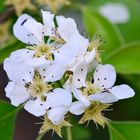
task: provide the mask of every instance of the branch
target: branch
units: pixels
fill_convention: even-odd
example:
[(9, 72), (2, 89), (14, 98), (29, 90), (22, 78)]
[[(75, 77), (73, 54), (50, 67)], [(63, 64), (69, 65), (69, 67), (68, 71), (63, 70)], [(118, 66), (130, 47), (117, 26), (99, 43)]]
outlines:
[(0, 13), (0, 23), (3, 23), (4, 22), (12, 16), (15, 12), (15, 10), (13, 6), (8, 6), (10, 7), (7, 7), (6, 11), (5, 11), (2, 13)]

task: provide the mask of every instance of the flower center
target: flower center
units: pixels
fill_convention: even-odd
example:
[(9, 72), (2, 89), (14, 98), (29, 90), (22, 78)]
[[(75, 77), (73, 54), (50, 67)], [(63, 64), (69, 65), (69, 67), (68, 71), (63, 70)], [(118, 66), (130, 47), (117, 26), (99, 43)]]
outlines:
[(88, 81), (86, 83), (87, 87), (83, 89), (83, 95), (88, 96), (90, 94), (94, 94), (98, 92), (102, 91), (102, 90), (96, 87), (95, 84), (92, 83)]
[(42, 44), (40, 45), (35, 47), (36, 53), (35, 51), (34, 57), (38, 57), (45, 56), (46, 59), (49, 60), (53, 60), (53, 54), (51, 52), (51, 46), (46, 44)]
[(44, 117), (44, 121), (42, 126), (40, 130), (40, 133), (42, 133), (46, 132), (50, 130), (52, 130), (57, 133), (60, 137), (62, 137), (61, 133), (61, 129), (64, 127), (69, 127), (72, 125), (70, 123), (64, 120), (61, 122), (59, 123), (61, 124), (57, 124), (57, 125), (52, 123), (48, 118), (48, 117), (46, 114)]
[(45, 96), (43, 95), (53, 89), (52, 86), (53, 85), (50, 85), (44, 82), (39, 72), (37, 71), (35, 71), (35, 73), (34, 77), (33, 82), (28, 84), (28, 91), (32, 97), (36, 97), (40, 96), (40, 97), (43, 101)]
[(82, 124), (88, 121), (92, 120), (96, 123), (102, 126), (103, 127), (104, 127), (106, 120), (107, 119), (103, 116), (102, 115), (102, 111), (103, 111), (109, 107), (110, 106), (112, 105), (110, 104), (105, 104), (98, 102), (92, 102), (90, 106), (89, 105), (89, 109), (88, 107), (85, 112), (83, 117), (82, 118), (79, 123)]

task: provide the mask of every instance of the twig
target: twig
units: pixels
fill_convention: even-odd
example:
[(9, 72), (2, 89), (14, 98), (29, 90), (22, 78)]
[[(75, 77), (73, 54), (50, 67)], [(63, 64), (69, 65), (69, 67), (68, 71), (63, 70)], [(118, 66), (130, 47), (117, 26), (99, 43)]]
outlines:
[(7, 11), (5, 11), (2, 13), (0, 13), (0, 23), (2, 23), (6, 21), (8, 18), (9, 20), (9, 16), (10, 18), (15, 12), (15, 10), (13, 6), (8, 6), (6, 10)]

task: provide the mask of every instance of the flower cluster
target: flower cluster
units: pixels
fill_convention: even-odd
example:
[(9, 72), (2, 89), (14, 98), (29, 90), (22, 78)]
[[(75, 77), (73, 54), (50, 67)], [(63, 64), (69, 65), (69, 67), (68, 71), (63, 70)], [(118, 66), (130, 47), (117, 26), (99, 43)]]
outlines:
[(106, 110), (113, 102), (134, 96), (134, 91), (129, 86), (124, 84), (122, 85), (114, 86), (116, 79), (116, 73), (114, 67), (108, 64), (100, 64), (99, 59), (98, 47), (102, 44), (100, 37), (96, 36), (92, 42), (91, 42), (80, 34), (77, 28), (75, 21), (71, 18), (66, 18), (62, 16), (56, 16), (47, 11), (42, 11), (43, 24), (26, 14), (21, 15), (16, 22), (13, 28), (14, 35), (21, 41), (26, 44), (26, 48), (15, 51), (4, 62), (4, 68), (10, 80), (5, 90), (6, 92), (6, 96), (10, 98), (12, 105), (17, 106), (23, 104), (25, 109), (30, 113), (38, 117), (43, 116), (44, 118), (44, 122), (40, 130), (40, 134), (52, 129), (61, 137), (61, 129), (64, 125), (68, 127), (72, 125), (67, 120), (68, 116), (72, 115), (79, 115), (83, 114), (83, 116), (78, 123), (84, 123), (91, 120), (103, 126), (106, 121), (105, 117), (102, 116), (102, 111)]

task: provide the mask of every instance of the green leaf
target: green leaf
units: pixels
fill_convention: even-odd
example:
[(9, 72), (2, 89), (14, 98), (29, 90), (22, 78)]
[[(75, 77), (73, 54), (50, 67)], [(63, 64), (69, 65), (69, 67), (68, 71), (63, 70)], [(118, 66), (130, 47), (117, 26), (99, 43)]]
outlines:
[(140, 122), (117, 122), (111, 121), (108, 125), (110, 136), (110, 140), (139, 140), (140, 138)]
[(3, 12), (5, 9), (5, 3), (4, 5), (5, 0), (0, 0), (0, 12)]
[[(74, 140), (88, 140), (92, 138), (92, 136), (89, 130), (89, 129), (86, 128), (86, 127), (74, 124), (71, 128), (72, 138)], [(67, 140), (66, 129), (64, 129), (63, 134), (63, 136), (64, 140)]]
[(0, 49), (0, 63), (2, 63), (4, 59), (8, 57), (9, 56), (11, 52), (15, 51), (15, 50), (23, 48), (23, 44), (19, 42), (15, 41), (10, 43), (6, 46), (1, 48)]
[(110, 55), (104, 62), (106, 63), (113, 64), (115, 67), (118, 73), (129, 74), (140, 74), (140, 64), (139, 66), (140, 60), (140, 42), (136, 42), (138, 43), (131, 43), (126, 45), (122, 47), (117, 49), (117, 50), (110, 54)]
[(103, 46), (103, 58), (107, 56), (108, 56), (109, 53), (113, 51), (113, 50), (117, 48), (124, 43), (123, 37), (122, 36), (120, 32), (116, 26), (114, 25), (113, 25), (102, 16), (96, 11), (88, 7), (89, 8), (85, 7), (87, 8), (84, 7), (82, 11), (83, 11), (83, 17), (87, 31), (88, 31), (90, 38), (91, 39), (92, 39), (95, 33), (96, 32), (98, 31), (102, 36), (104, 41), (106, 42)]
[(11, 105), (8, 103), (4, 101), (0, 100), (0, 140), (12, 140), (13, 138), (14, 129), (15, 125), (15, 120), (17, 113), (18, 112), (20, 108), (16, 108)]
[[(76, 126), (73, 126), (72, 130), (73, 138), (75, 140), (81, 140), (90, 139), (91, 135), (89, 130), (83, 126), (82, 127), (78, 125), (74, 125)], [(80, 132), (80, 133), (79, 134), (79, 132)]]

